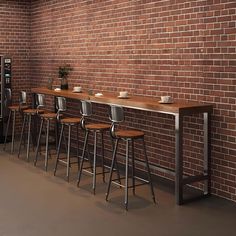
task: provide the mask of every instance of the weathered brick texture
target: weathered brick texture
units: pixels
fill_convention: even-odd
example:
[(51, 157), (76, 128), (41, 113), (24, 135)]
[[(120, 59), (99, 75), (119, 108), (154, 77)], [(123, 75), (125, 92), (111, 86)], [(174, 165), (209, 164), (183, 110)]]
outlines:
[[(31, 86), (43, 86), (51, 75), (55, 80), (55, 84), (59, 84), (57, 72), (58, 66), (67, 63), (74, 67), (69, 79), (71, 89), (75, 85), (80, 85), (85, 89), (91, 88), (97, 91), (114, 91), (127, 90), (131, 94), (158, 97), (162, 95), (171, 95), (176, 101), (188, 100), (212, 103), (214, 107), (212, 130), (212, 181), (214, 194), (236, 201), (236, 90), (236, 2), (231, 0), (159, 0), (95, 0), (87, 1), (68, 0), (56, 1), (32, 0), (30, 10), (30, 70)], [(148, 112), (126, 109), (126, 125), (142, 129), (146, 132), (146, 138), (149, 158), (152, 163), (174, 168), (174, 117)], [(185, 138), (184, 142), (185, 172), (189, 174), (196, 173), (202, 170), (202, 117), (186, 117), (185, 124)], [(22, 47), (14, 49), (14, 44), (8, 48), (14, 55), (19, 49), (19, 60), (19, 64), (27, 61), (29, 32), (26, 23), (28, 19), (27, 7), (20, 8), (19, 1), (10, 1), (19, 3), (12, 11), (19, 15), (17, 23), (12, 19), (18, 27), (11, 27), (12, 34), (18, 36), (16, 40)], [(95, 109), (96, 119), (105, 120), (107, 115), (107, 106), (99, 106)], [(18, 77), (25, 78), (21, 72), (20, 67)], [(20, 21), (24, 22), (22, 28)], [(5, 40), (3, 44), (7, 48)], [(29, 85), (26, 80), (25, 86)], [(154, 171), (157, 175), (161, 173)]]
[[(13, 103), (19, 102), (19, 91), (23, 89), (29, 90), (29, 68), (29, 58), (30, 26), (30, 8), (29, 1), (24, 0), (20, 1), (6, 0), (1, 0), (0, 3), (0, 54), (6, 56), (12, 57), (12, 73), (13, 77), (12, 81), (13, 95)], [(19, 127), (19, 120), (16, 121)]]

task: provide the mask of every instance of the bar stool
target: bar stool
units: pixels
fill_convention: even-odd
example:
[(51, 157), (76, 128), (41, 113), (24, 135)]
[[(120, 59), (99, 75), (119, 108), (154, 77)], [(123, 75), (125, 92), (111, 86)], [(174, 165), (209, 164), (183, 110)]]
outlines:
[(44, 113), (44, 110), (42, 109), (44, 106), (44, 96), (41, 95), (43, 94), (37, 94), (36, 97), (36, 109), (27, 109), (23, 110), (23, 118), (24, 116), (23, 123), (21, 133), (19, 148), (18, 153), (18, 158), (20, 157), (22, 141), (25, 131), (26, 123), (28, 124), (27, 143), (27, 150), (26, 148), (27, 154), (27, 161), (29, 161), (30, 143), (30, 138), (32, 138), (32, 133), (31, 128), (32, 122), (32, 118), (36, 118), (37, 115), (40, 114)]
[[(61, 129), (59, 141), (58, 145), (56, 162), (54, 172), (54, 177), (56, 174), (58, 163), (66, 165), (66, 173), (67, 181), (69, 182), (70, 169), (71, 165), (72, 164), (77, 163), (79, 169), (79, 164), (78, 147), (79, 143), (78, 134), (78, 129), (81, 119), (82, 118), (76, 117), (59, 118), (60, 113), (66, 111), (66, 99), (63, 97), (57, 97), (56, 107), (58, 111), (58, 121), (60, 125), (61, 123)], [(77, 162), (71, 162), (70, 152), (71, 146), (71, 130), (73, 126), (76, 126), (77, 130)], [(64, 136), (64, 127), (67, 126), (68, 128), (68, 141), (66, 149), (67, 149), (67, 157), (65, 158), (60, 158), (60, 152), (62, 139)]]
[[(55, 121), (57, 121), (58, 115), (58, 113), (48, 112), (47, 113), (39, 114), (39, 116), (41, 120), (39, 132), (37, 144), (35, 156), (34, 165), (35, 167), (37, 163), (39, 150), (42, 133), (44, 122), (46, 122), (46, 138), (45, 145), (46, 143), (45, 158), (45, 171), (47, 171), (48, 164), (49, 146), (49, 138), (50, 126), (50, 122)], [(38, 99), (44, 100), (44, 94), (37, 95)], [(57, 136), (57, 132), (55, 135)]]
[[(113, 182), (117, 185), (125, 188), (125, 209), (128, 210), (128, 189), (133, 187), (133, 194), (135, 194), (135, 186), (139, 186), (145, 184), (150, 184), (151, 194), (155, 204), (155, 197), (153, 187), (147, 155), (146, 150), (144, 138), (144, 132), (137, 130), (116, 130), (116, 125), (125, 120), (124, 119), (124, 113), (123, 108), (119, 106), (111, 105), (110, 108), (110, 119), (112, 123), (110, 131), (112, 139), (116, 140), (115, 141), (115, 145), (113, 150), (113, 154), (112, 161), (106, 195), (106, 202), (109, 196), (110, 190), (111, 182)], [(125, 169), (125, 177), (122, 178), (125, 179), (125, 185), (120, 184), (114, 181), (118, 179), (112, 179), (112, 176), (116, 159), (116, 156), (119, 140), (122, 140), (126, 142), (126, 146)], [(135, 175), (135, 169), (134, 146), (134, 141), (139, 139), (143, 140), (142, 141), (144, 154), (147, 172), (148, 180), (146, 180)], [(132, 170), (132, 186), (129, 186), (128, 179), (129, 181), (129, 148), (131, 142), (132, 158), (131, 156), (132, 164), (131, 162)], [(136, 184), (135, 181), (137, 179), (143, 183)]]
[[(81, 113), (82, 113), (81, 126), (85, 133), (84, 145), (82, 154), (82, 158), (80, 168), (78, 175), (77, 187), (78, 186), (79, 187), (80, 182), (82, 173), (83, 171), (92, 175), (93, 177), (93, 184), (92, 186), (93, 192), (95, 195), (96, 183), (96, 175), (101, 174), (103, 175), (103, 181), (105, 182), (104, 158), (104, 144), (103, 135), (105, 131), (109, 131), (110, 129), (110, 124), (100, 123), (94, 123), (86, 124), (86, 118), (91, 116), (92, 114), (92, 106), (91, 102), (87, 101), (81, 101), (82, 106)], [(88, 144), (88, 139), (90, 132), (94, 133), (94, 155), (93, 162), (92, 171), (86, 170), (90, 167), (83, 167), (85, 158), (85, 152), (87, 148)], [(97, 159), (97, 136), (98, 132), (101, 136), (101, 143), (102, 149), (101, 147), (102, 155), (101, 163), (102, 167), (102, 172), (100, 173), (96, 173), (96, 169), (97, 165), (96, 163)]]
[(5, 105), (9, 110), (9, 112), (7, 124), (5, 135), (4, 145), (3, 150), (7, 149), (6, 148), (6, 145), (9, 128), (12, 115), (13, 115), (12, 125), (12, 129), (11, 146), (11, 154), (13, 154), (14, 150), (15, 131), (16, 113), (22, 114), (22, 111), (28, 108), (28, 107), (26, 104), (26, 93), (25, 91), (21, 91), (20, 93), (19, 100), (19, 104), (17, 105), (11, 105), (12, 103), (12, 93), (10, 88), (6, 88), (8, 89), (5, 89)]

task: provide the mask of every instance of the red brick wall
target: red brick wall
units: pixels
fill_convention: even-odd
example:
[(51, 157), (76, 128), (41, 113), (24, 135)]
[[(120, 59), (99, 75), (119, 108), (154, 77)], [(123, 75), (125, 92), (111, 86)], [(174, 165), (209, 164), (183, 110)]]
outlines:
[[(29, 58), (30, 26), (30, 6), (29, 1), (23, 0), (1, 0), (0, 3), (0, 55), (12, 58), (12, 85), (13, 103), (18, 103), (19, 99), (19, 91), (23, 89), (29, 90)], [(19, 126), (19, 121), (17, 118), (18, 128)]]
[[(49, 76), (57, 78), (57, 66), (67, 63), (74, 67), (69, 80), (71, 88), (75, 85), (82, 85), (84, 89), (91, 88), (98, 91), (106, 90), (111, 91), (127, 90), (132, 94), (137, 94), (157, 97), (167, 94), (173, 96), (175, 100), (185, 99), (213, 103), (214, 109), (212, 131), (212, 181), (214, 194), (236, 201), (236, 106), (235, 102), (236, 92), (236, 41), (235, 37), (236, 33), (236, 2), (228, 0), (163, 0), (159, 1), (153, 0), (113, 0), (109, 1), (103, 0), (84, 1), (70, 0), (54, 1), (32, 0), (31, 11), (31, 86), (45, 85)], [(126, 113), (126, 124), (134, 127), (143, 129), (146, 133), (148, 153), (151, 162), (172, 168), (174, 167), (174, 140), (173, 117), (147, 112), (134, 111), (127, 108)], [(199, 172), (202, 168), (202, 135), (199, 130), (202, 126), (202, 117), (187, 117), (185, 124), (185, 138), (184, 142), (185, 172), (190, 174)], [(102, 106), (95, 110), (97, 117), (105, 117), (107, 108)]]
[(18, 94), (21, 89), (29, 89), (29, 58), (30, 26), (30, 6), (29, 1), (25, 0), (2, 0), (0, 3), (0, 54), (3, 55), (8, 56), (12, 58), (12, 83), (14, 99), (14, 102), (18, 102)]

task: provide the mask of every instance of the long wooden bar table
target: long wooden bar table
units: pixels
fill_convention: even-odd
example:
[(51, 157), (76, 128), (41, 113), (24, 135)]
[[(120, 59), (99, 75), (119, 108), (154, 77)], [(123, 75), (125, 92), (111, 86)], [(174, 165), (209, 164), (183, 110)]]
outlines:
[[(103, 92), (103, 95), (99, 97), (93, 95), (89, 95), (87, 92), (75, 93), (70, 90), (66, 90), (56, 91), (45, 88), (32, 88), (32, 94), (40, 93), (55, 96), (61, 96), (72, 99), (81, 100), (89, 100), (94, 103), (110, 105), (112, 104), (134, 109), (161, 113), (173, 115), (175, 119), (175, 194), (176, 204), (182, 205), (185, 202), (194, 199), (184, 199), (183, 193), (184, 195), (183, 186), (197, 182), (204, 181), (204, 187), (203, 194), (197, 198), (208, 196), (211, 194), (211, 167), (210, 163), (211, 159), (211, 115), (214, 107), (210, 104), (204, 104), (193, 102), (165, 104), (160, 104), (157, 98), (138, 96), (131, 96), (126, 99), (121, 99), (117, 97), (117, 94), (113, 93)], [(204, 147), (203, 154), (204, 164), (203, 169), (204, 169), (202, 174), (193, 176), (185, 176), (183, 172), (183, 118), (193, 114), (203, 114), (203, 133), (204, 131), (203, 142)]]

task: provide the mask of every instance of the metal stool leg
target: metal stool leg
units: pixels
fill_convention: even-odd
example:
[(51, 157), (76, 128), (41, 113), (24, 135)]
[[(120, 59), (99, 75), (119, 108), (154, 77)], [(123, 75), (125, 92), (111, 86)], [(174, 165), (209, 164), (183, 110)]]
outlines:
[(5, 152), (7, 139), (9, 127), (11, 118), (11, 114), (12, 112), (10, 109), (9, 113), (7, 125), (6, 132), (5, 133), (5, 137), (3, 150), (4, 150)]
[(60, 150), (62, 139), (64, 129), (64, 125), (62, 123), (61, 130), (58, 146), (57, 151), (57, 155), (56, 162), (54, 170), (54, 177), (56, 174), (57, 168), (59, 159), (60, 151)]
[(67, 142), (64, 132), (63, 133), (63, 138), (64, 146), (67, 154), (68, 151)]
[(91, 157), (90, 152), (89, 145), (87, 144), (86, 148), (87, 158), (90, 164), (91, 172), (93, 172), (93, 161)]
[(79, 152), (79, 125), (78, 124), (76, 125), (77, 131), (76, 129), (77, 137), (77, 154), (78, 168), (78, 172), (79, 170), (80, 163)]
[[(24, 130), (23, 137), (22, 136), (23, 140), (23, 144), (24, 148), (26, 147), (26, 140), (25, 135), (26, 135)], [(22, 122), (24, 120), (24, 116), (25, 116), (23, 112), (21, 111), (20, 111), (22, 119)]]
[(19, 158), (21, 150), (22, 139), (24, 134), (26, 121), (27, 117), (27, 115), (25, 114), (23, 119), (23, 123), (22, 127), (20, 140), (18, 152), (18, 158)]
[(27, 160), (29, 163), (29, 157), (30, 147), (30, 143), (31, 129), (31, 123), (32, 117), (29, 113), (28, 117), (29, 115), (28, 126), (28, 131), (27, 146)]
[(149, 181), (150, 187), (153, 200), (154, 203), (156, 203), (154, 191), (153, 187), (153, 183), (152, 182), (150, 169), (147, 156), (146, 147), (144, 139), (143, 140), (144, 155), (145, 157), (146, 165)]
[(94, 152), (93, 167), (93, 194), (95, 194), (96, 182), (96, 163), (97, 147), (97, 133), (95, 130), (94, 135)]
[(67, 158), (67, 180), (69, 183), (69, 179), (70, 165), (70, 152), (71, 138), (71, 125), (69, 125), (68, 129), (69, 127), (68, 134), (68, 143)]
[[(117, 177), (120, 184), (121, 184), (120, 175), (118, 163), (116, 158), (115, 160), (115, 166), (117, 173)], [(114, 151), (114, 142), (112, 138), (112, 148)], [(120, 187), (121, 189), (121, 186)]]
[(57, 150), (58, 144), (58, 124), (56, 121), (54, 126), (55, 132), (55, 147)]
[(125, 209), (128, 210), (128, 188), (129, 188), (128, 184), (129, 176), (128, 177), (129, 171), (129, 141), (127, 138), (126, 143), (126, 161), (125, 166), (126, 164), (125, 175)]
[(101, 142), (102, 150), (101, 148), (102, 154), (102, 171), (103, 181), (105, 184), (105, 175), (104, 160), (104, 141), (103, 132), (101, 132)]
[(50, 121), (48, 118), (47, 123), (47, 125), (46, 130), (47, 128), (46, 135), (46, 145), (45, 160), (45, 171), (47, 171), (48, 163), (48, 158), (49, 144), (49, 133), (50, 125)]
[(11, 154), (13, 154), (14, 150), (14, 146), (15, 132), (15, 124), (16, 116), (16, 112), (14, 109), (13, 113), (13, 117), (12, 130), (12, 135), (11, 150)]
[(133, 189), (132, 187), (133, 191), (134, 196), (135, 194), (135, 164), (134, 149), (134, 143), (133, 139), (131, 143), (132, 147), (132, 181)]
[(38, 121), (39, 117), (38, 115), (34, 115), (32, 116), (31, 114), (31, 121), (30, 119), (31, 125), (33, 128), (34, 129), (30, 130), (31, 142), (32, 148), (34, 152), (34, 149), (37, 144), (37, 141), (36, 134), (38, 134), (39, 130), (38, 123), (39, 123)]
[(110, 170), (108, 183), (107, 187), (106, 196), (106, 201), (107, 201), (109, 196), (111, 183), (112, 179), (112, 176), (115, 162), (117, 150), (117, 146), (118, 146), (119, 139), (116, 139), (116, 141), (114, 147), (112, 161)]
[(41, 136), (42, 132), (43, 125), (44, 121), (43, 117), (41, 120), (41, 121), (39, 133), (37, 144), (35, 158), (34, 162), (34, 166), (36, 166), (37, 162), (39, 149)]
[(84, 143), (83, 150), (82, 154), (79, 173), (78, 174), (77, 186), (78, 188), (80, 183), (83, 167), (83, 165), (85, 157), (85, 151), (87, 150), (87, 146), (89, 131), (86, 130)]

